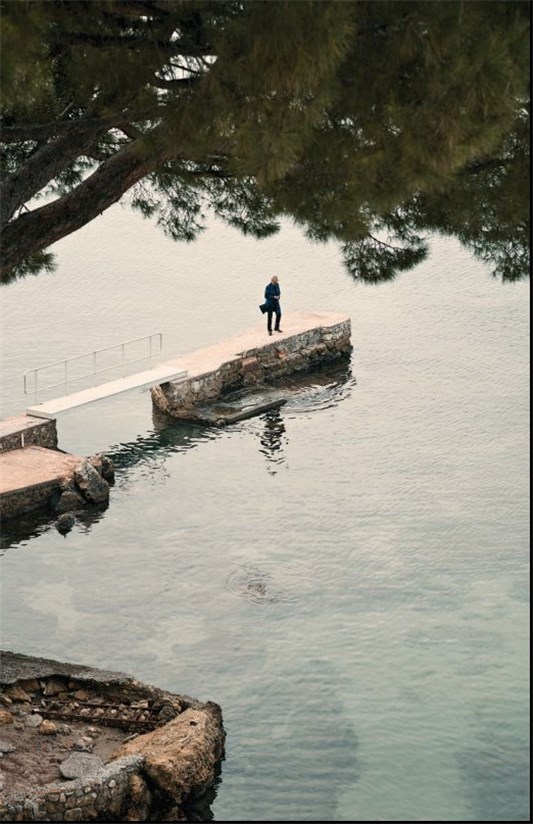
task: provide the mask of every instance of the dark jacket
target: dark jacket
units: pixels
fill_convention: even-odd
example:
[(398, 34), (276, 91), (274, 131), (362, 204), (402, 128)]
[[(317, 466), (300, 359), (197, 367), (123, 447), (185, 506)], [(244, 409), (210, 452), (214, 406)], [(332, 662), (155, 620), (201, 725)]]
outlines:
[(265, 306), (267, 311), (279, 312), (279, 308), (280, 289), (279, 284), (269, 283), (265, 289)]

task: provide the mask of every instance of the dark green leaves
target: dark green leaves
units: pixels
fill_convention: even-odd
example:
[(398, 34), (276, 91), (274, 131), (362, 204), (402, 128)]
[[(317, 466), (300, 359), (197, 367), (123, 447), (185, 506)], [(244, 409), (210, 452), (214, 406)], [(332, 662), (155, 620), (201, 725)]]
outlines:
[(131, 205), (157, 222), (171, 239), (191, 241), (201, 232), (209, 207), (229, 225), (257, 238), (275, 233), (282, 218), (293, 219), (311, 240), (339, 242), (351, 274), (372, 283), (387, 279), (418, 264), (426, 253), (422, 236), (434, 233), (454, 235), (507, 281), (529, 275), (529, 3), (522, 0), (378, 0), (141, 0), (30, 0), (2, 0), (1, 105), (2, 144), (2, 278), (7, 281), (18, 271), (33, 271), (46, 247), (85, 224), (131, 190)]

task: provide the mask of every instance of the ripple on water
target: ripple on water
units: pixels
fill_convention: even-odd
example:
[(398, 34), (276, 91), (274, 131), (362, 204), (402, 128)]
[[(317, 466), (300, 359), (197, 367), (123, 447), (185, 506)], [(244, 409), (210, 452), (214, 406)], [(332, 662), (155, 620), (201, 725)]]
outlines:
[(303, 568), (274, 565), (247, 565), (234, 570), (229, 576), (226, 584), (227, 590), (236, 596), (258, 604), (269, 604), (295, 602), (318, 586), (318, 582), (311, 579), (304, 573)]
[(299, 414), (325, 410), (336, 406), (348, 396), (356, 382), (354, 378), (348, 379), (344, 378), (326, 382), (306, 382), (305, 384), (293, 387), (294, 391), (288, 398), (284, 409), (285, 413), (295, 413)]

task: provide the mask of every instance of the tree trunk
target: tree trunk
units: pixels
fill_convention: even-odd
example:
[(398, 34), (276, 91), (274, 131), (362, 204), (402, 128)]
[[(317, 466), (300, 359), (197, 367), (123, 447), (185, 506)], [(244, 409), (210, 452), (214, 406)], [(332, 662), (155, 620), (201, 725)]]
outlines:
[(67, 133), (57, 137), (34, 152), (17, 172), (7, 176), (1, 187), (0, 210), (0, 226), (5, 227), (12, 218), (17, 209), (33, 197), (51, 180), (62, 172), (68, 164), (87, 151), (94, 142), (96, 135), (104, 129), (89, 128), (83, 124), (76, 129), (70, 129)]
[(0, 280), (4, 280), (5, 276), (15, 267), (21, 264), (25, 258), (42, 250), (85, 225), (112, 205), (137, 182), (156, 168), (165, 157), (162, 151), (157, 156), (145, 157), (139, 150), (138, 146), (134, 145), (121, 151), (100, 165), (98, 169), (72, 192), (49, 204), (21, 215), (3, 229), (1, 256)]

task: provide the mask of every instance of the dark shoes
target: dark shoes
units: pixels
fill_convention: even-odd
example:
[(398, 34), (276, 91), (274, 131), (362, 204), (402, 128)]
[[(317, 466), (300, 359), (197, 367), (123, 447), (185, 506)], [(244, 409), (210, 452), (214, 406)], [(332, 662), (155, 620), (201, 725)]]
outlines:
[(272, 336), (272, 332), (270, 331), (268, 332), (269, 336)]
[(279, 329), (275, 329), (276, 332), (283, 333), (283, 330)]

